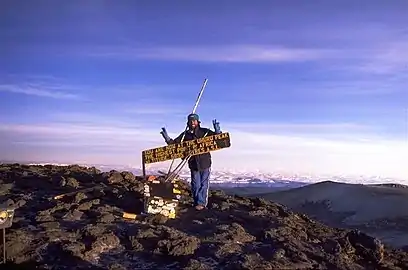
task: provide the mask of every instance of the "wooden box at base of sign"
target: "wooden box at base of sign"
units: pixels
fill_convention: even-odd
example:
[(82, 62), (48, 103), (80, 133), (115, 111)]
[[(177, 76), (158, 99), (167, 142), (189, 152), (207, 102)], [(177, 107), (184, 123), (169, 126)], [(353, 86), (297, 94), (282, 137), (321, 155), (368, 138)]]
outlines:
[(152, 180), (146, 182), (144, 186), (145, 213), (150, 214), (160, 214), (169, 218), (176, 218), (176, 211), (179, 204), (179, 200), (181, 199), (181, 192), (178, 187), (177, 181), (166, 182), (158, 180)]
[(145, 213), (150, 214), (160, 214), (169, 218), (173, 219), (176, 217), (176, 213), (179, 202), (178, 200), (167, 200), (161, 197), (151, 197), (146, 199), (146, 204)]

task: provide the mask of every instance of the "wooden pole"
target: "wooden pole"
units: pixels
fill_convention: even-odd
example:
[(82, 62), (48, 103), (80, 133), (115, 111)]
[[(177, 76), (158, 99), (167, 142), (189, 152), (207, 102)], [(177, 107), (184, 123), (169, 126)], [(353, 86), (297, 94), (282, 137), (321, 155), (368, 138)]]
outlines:
[(2, 236), (3, 240), (3, 263), (6, 264), (6, 239), (5, 241), (6, 230), (7, 229), (3, 228), (3, 238)]
[(145, 181), (147, 180), (146, 173), (146, 166), (145, 161), (145, 157), (142, 153), (142, 166), (143, 180)]

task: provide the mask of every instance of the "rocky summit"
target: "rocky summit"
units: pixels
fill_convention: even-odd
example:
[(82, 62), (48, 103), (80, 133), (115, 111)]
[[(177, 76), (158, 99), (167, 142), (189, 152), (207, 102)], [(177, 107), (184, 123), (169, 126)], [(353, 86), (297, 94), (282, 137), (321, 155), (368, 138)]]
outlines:
[[(358, 231), (332, 228), (315, 221), (304, 215), (292, 212), (282, 205), (262, 199), (227, 195), (220, 191), (214, 190), (210, 192), (208, 209), (200, 212), (191, 207), (190, 191), (187, 183), (183, 186), (184, 198), (179, 206), (177, 219), (168, 219), (162, 216), (137, 216), (135, 220), (122, 218), (123, 211), (138, 214), (143, 211), (143, 180), (129, 172), (102, 172), (96, 169), (76, 166), (38, 166), (15, 164), (1, 164), (0, 169), (0, 198), (3, 205), (15, 207), (15, 214), (12, 226), (6, 232), (7, 264), (4, 269), (190, 269), (408, 269), (408, 253), (388, 247), (378, 240)], [(66, 196), (55, 197), (62, 194)]]

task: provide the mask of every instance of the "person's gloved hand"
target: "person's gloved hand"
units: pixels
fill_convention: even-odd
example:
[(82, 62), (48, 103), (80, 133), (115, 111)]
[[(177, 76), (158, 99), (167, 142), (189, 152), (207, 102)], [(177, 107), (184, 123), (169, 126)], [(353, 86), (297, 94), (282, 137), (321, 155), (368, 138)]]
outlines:
[(214, 129), (216, 134), (222, 133), (219, 125), (219, 122), (215, 121), (217, 120), (215, 119), (211, 122), (213, 122)]
[(163, 127), (161, 132), (160, 133), (163, 137), (164, 138), (166, 143), (168, 144), (171, 140), (171, 139), (167, 133), (166, 129)]

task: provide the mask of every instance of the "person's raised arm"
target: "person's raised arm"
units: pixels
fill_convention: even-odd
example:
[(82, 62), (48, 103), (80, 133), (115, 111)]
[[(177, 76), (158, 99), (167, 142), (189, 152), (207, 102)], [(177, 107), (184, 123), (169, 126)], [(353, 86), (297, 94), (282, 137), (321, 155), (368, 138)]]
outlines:
[(180, 143), (183, 137), (184, 133), (183, 131), (179, 136), (174, 139), (171, 139), (168, 134), (165, 128), (163, 127), (161, 132), (160, 133), (163, 137), (165, 141), (168, 145), (178, 143)]
[(222, 131), (220, 129), (219, 122), (215, 121), (217, 120), (215, 119), (211, 122), (213, 122), (214, 129), (215, 131), (210, 130), (212, 129), (206, 128), (205, 129), (205, 136), (210, 136), (222, 133)]
[(172, 140), (169, 136), (165, 128), (166, 127), (162, 127), (162, 131), (160, 133), (163, 137), (166, 143), (169, 144)]
[(215, 121), (217, 120), (215, 119), (212, 121), (214, 129), (215, 132), (212, 133), (215, 133), (210, 135), (218, 134), (222, 133), (221, 128), (220, 130), (219, 122)]

